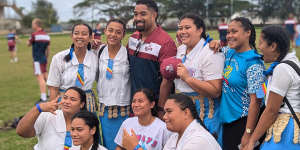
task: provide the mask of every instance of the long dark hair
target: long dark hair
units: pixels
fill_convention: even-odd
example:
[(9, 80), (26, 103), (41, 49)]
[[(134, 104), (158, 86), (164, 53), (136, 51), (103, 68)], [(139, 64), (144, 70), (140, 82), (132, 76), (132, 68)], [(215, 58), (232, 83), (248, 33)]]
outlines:
[(254, 26), (248, 18), (242, 17), (236, 17), (238, 18), (234, 18), (231, 22), (233, 21), (240, 22), (242, 27), (244, 30), (245, 31), (250, 31), (249, 44), (251, 47), (252, 48), (255, 50), (256, 50), (256, 46), (255, 42), (256, 38), (256, 33), (255, 28)]
[(94, 138), (93, 144), (91, 150), (97, 150), (99, 145), (98, 146), (100, 139), (100, 134), (99, 125), (99, 121), (97, 117), (94, 113), (87, 111), (81, 111), (77, 113), (72, 117), (72, 122), (75, 118), (79, 118), (83, 120), (84, 120), (85, 124), (89, 126), (90, 129), (94, 128), (95, 126), (96, 130), (96, 131), (94, 135), (93, 136), (93, 140)]
[(146, 88), (142, 88), (137, 90), (136, 90), (134, 94), (133, 93), (133, 97), (136, 93), (141, 92), (146, 96), (150, 103), (153, 102), (155, 102), (155, 104), (153, 108), (151, 109), (151, 113), (152, 115), (157, 117), (157, 105), (158, 107), (157, 102), (158, 100), (156, 99), (154, 93), (150, 90)]
[[(72, 33), (73, 35), (76, 26), (83, 25), (87, 27), (89, 31), (89, 36), (92, 36), (92, 29), (88, 24), (84, 23), (78, 23), (74, 25), (73, 25), (71, 34)], [(72, 54), (74, 50), (74, 44), (73, 42), (70, 48), (70, 52), (66, 55), (65, 55), (64, 59), (67, 63), (68, 62), (72, 59)], [(87, 49), (90, 50), (91, 48), (91, 43), (89, 42), (87, 46)]]
[(205, 39), (206, 41), (207, 37), (206, 32), (206, 27), (204, 21), (200, 18), (201, 17), (197, 15), (192, 13), (188, 13), (184, 15), (180, 18), (179, 22), (180, 21), (181, 22), (182, 20), (186, 18), (191, 19), (192, 19), (197, 28), (198, 29), (202, 28), (202, 32), (201, 37)]
[(80, 88), (73, 86), (75, 87), (68, 87), (70, 88), (66, 89), (65, 93), (66, 92), (69, 90), (75, 90), (80, 96), (80, 103), (84, 103), (84, 107), (80, 110), (86, 110), (86, 95), (84, 91)]
[(189, 96), (179, 93), (177, 94), (173, 94), (168, 97), (167, 100), (174, 100), (175, 103), (179, 106), (181, 110), (189, 109), (193, 118), (194, 119), (196, 119), (207, 131), (207, 129), (204, 124), (202, 120), (199, 117), (198, 113), (196, 109), (196, 107), (193, 101)]
[(290, 39), (287, 30), (286, 31), (283, 27), (276, 25), (271, 25), (263, 28), (262, 32), (262, 36), (265, 41), (266, 39), (267, 44), (270, 46), (273, 42), (277, 44), (276, 51), (280, 53), (280, 54), (276, 61), (280, 62), (287, 54), (289, 52), (290, 46)]

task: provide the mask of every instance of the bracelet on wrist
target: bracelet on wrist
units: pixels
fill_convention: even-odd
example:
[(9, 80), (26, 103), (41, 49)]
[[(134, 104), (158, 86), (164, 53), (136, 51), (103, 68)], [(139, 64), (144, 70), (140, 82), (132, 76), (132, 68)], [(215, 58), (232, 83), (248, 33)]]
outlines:
[(142, 147), (141, 146), (139, 143), (134, 149), (135, 150), (137, 150)]
[(41, 109), (39, 104), (36, 104), (36, 107), (41, 114), (42, 110), (43, 109)]

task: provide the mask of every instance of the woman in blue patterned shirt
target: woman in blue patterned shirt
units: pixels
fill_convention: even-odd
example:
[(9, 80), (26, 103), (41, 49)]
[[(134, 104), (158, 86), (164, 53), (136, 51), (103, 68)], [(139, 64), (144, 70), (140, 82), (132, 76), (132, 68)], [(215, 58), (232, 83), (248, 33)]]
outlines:
[(256, 52), (255, 42), (256, 36), (254, 27), (250, 20), (242, 17), (239, 17), (232, 20), (229, 25), (227, 37), (228, 47), (222, 48), (225, 56), (225, 61), (223, 75), (223, 79), (221, 103), (221, 118), (224, 124), (223, 141), (223, 150), (237, 150), (240, 144), (241, 148), (246, 145), (256, 124), (262, 99), (264, 95), (260, 94), (261, 86), (264, 80), (263, 72), (264, 68), (264, 65), (260, 55)]

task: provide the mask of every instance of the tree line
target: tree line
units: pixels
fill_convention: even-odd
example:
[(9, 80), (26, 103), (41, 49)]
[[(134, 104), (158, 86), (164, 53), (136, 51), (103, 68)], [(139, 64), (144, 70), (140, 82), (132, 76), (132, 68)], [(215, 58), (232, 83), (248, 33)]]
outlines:
[[(178, 18), (184, 14), (188, 12), (195, 13), (199, 15), (203, 18), (208, 18), (209, 21), (212, 22), (221, 17), (230, 18), (232, 14), (243, 11), (251, 15), (251, 17), (258, 17), (261, 19), (263, 24), (269, 19), (272, 18), (286, 19), (289, 13), (293, 13), (297, 16), (300, 16), (300, 0), (228, 0), (156, 0), (159, 7), (159, 12), (158, 23), (160, 24), (164, 22), (167, 18)], [(133, 11), (136, 0), (84, 0), (78, 3), (73, 7), (76, 16), (81, 16), (87, 13), (95, 12), (95, 16), (99, 15), (103, 16), (107, 16), (109, 18), (118, 18), (122, 19), (126, 24), (133, 16)], [(48, 28), (52, 24), (56, 24), (58, 20), (57, 12), (53, 7), (51, 1), (43, 0), (37, 0), (36, 2), (32, 3), (33, 7), (32, 11), (24, 17), (22, 21), (24, 25), (30, 27), (32, 18), (37, 17), (42, 18)], [(76, 20), (71, 20), (68, 22), (72, 23), (76, 22)]]

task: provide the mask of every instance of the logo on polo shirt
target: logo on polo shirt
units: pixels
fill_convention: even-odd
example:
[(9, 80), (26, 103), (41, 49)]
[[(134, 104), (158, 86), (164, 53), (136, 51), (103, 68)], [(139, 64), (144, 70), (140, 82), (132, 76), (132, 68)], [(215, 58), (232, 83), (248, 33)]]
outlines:
[(149, 44), (145, 46), (145, 51), (152, 51), (152, 48), (150, 44)]

